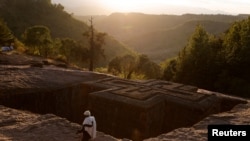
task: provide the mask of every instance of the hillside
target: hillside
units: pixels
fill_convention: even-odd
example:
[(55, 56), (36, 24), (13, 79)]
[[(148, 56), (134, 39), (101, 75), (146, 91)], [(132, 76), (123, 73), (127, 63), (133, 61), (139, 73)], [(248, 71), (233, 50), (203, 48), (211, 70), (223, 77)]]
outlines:
[[(87, 24), (78, 20), (74, 19), (72, 15), (64, 11), (64, 7), (59, 4), (52, 4), (50, 0), (14, 0), (10, 1), (6, 0), (2, 0), (0, 3), (0, 8), (5, 10), (1, 10), (0, 14), (0, 18), (2, 18), (6, 22), (8, 26), (12, 31), (15, 36), (21, 40), (22, 35), (26, 28), (36, 25), (43, 25), (47, 26), (50, 30), (53, 38), (71, 38), (77, 41), (86, 42), (82, 35), (88, 28)], [(105, 66), (113, 57), (127, 53), (131, 53), (132, 51), (122, 44), (110, 36), (106, 36), (106, 44), (104, 47), (106, 58), (100, 65)]]
[[(98, 30), (106, 32), (113, 36), (133, 49), (141, 53), (147, 54), (152, 59), (157, 62), (163, 61), (164, 59), (172, 57), (177, 55), (181, 48), (183, 48), (192, 32), (193, 32), (196, 25), (199, 24), (203, 25), (208, 32), (215, 34), (219, 34), (223, 32), (235, 21), (246, 18), (248, 15), (229, 16), (231, 15), (199, 15), (187, 14), (179, 16), (175, 15), (150, 15), (138, 13), (130, 13), (126, 14), (122, 13), (115, 13), (108, 16), (96, 16), (96, 27)], [(77, 16), (75, 17), (85, 22), (88, 18), (84, 16)]]
[(157, 31), (152, 32), (144, 34), (143, 35), (128, 39), (124, 41), (124, 42), (130, 46), (135, 50), (142, 53), (149, 55), (151, 59), (152, 59), (157, 62), (160, 62), (167, 58), (171, 58), (176, 56), (181, 49), (185, 46), (188, 40), (190, 35), (194, 32), (196, 25), (200, 24), (204, 26), (206, 30), (210, 33), (218, 34), (224, 32), (229, 26), (229, 24), (224, 22), (202, 21), (190, 21), (167, 30)]

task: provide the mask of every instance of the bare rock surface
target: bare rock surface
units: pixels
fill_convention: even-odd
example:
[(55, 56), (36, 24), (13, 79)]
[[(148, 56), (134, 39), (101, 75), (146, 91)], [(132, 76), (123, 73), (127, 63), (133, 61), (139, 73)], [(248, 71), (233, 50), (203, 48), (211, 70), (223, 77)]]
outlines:
[[(32, 113), (27, 111), (23, 111), (5, 107), (0, 104), (0, 141), (81, 141), (81, 134), (76, 134), (76, 131), (82, 127), (78, 124), (70, 122), (64, 118), (59, 117), (52, 114), (48, 114), (42, 115)], [(111, 136), (98, 132), (97, 137), (94, 141), (122, 141), (120, 140), (116, 139)]]
[[(126, 100), (126, 104), (132, 101), (138, 104), (138, 101), (145, 102), (145, 99), (151, 100), (152, 93), (148, 92), (157, 92), (158, 97), (157, 101), (169, 100), (169, 96), (176, 97), (175, 92), (177, 91), (171, 91), (172, 87), (177, 85), (169, 85), (159, 81), (155, 81), (141, 82), (139, 86), (136, 82), (129, 82), (112, 78), (104, 74), (93, 73), (77, 69), (61, 62), (54, 61), (49, 59), (45, 60), (41, 58), (33, 56), (22, 55), (12, 52), (5, 54), (0, 54), (0, 95), (5, 96), (6, 99), (0, 99), (3, 104), (10, 94), (35, 93), (39, 90), (44, 90), (48, 91), (51, 89), (68, 87), (74, 84), (92, 81), (93, 83), (87, 83), (91, 86), (103, 86), (110, 88), (109, 85), (116, 86), (117, 90), (113, 88), (109, 90), (99, 91), (86, 96), (92, 96), (92, 103), (85, 104), (92, 106), (93, 102), (101, 102), (95, 99), (113, 94), (115, 94), (112, 101)], [(81, 136), (75, 134), (80, 127), (80, 125), (69, 121), (64, 118), (59, 117), (53, 114), (35, 114), (30, 112), (13, 109), (2, 106), (0, 106), (0, 141), (10, 140), (25, 141), (33, 140), (44, 141), (69, 141), (80, 140)], [(231, 111), (211, 115), (191, 127), (179, 128), (165, 134), (160, 135), (154, 138), (145, 139), (145, 141), (189, 140), (192, 141), (207, 140), (207, 125), (212, 124), (250, 124), (250, 105), (248, 100), (248, 103), (235, 106)], [(178, 91), (180, 91), (179, 88), (183, 88), (186, 95), (192, 95), (186, 98), (187, 99), (191, 98), (192, 104), (197, 107), (196, 99), (193, 100), (194, 96), (199, 98), (202, 96), (193, 92), (185, 92), (189, 89), (196, 92), (196, 88), (178, 85)], [(145, 112), (134, 112), (136, 117), (141, 117), (142, 120), (137, 118), (133, 124), (145, 120), (146, 115), (158, 115), (154, 118), (159, 118), (159, 112), (154, 109), (153, 114), (148, 114)], [(120, 140), (100, 132), (99, 131), (95, 140), (100, 141), (118, 141)], [(214, 100), (212, 99), (207, 100), (201, 99), (201, 103), (209, 108), (211, 104), (214, 108), (219, 106), (213, 104)], [(184, 119), (172, 121), (175, 122), (183, 121), (191, 114), (184, 114), (188, 111), (184, 108), (180, 107), (183, 111), (180, 111), (187, 117), (181, 116)], [(100, 104), (100, 109), (105, 108), (99, 116), (96, 114), (100, 121), (108, 107)], [(151, 133), (152, 129), (148, 127), (150, 125), (145, 123), (142, 129), (148, 129), (147, 133)], [(165, 107), (171, 107), (163, 101), (163, 105), (157, 106), (164, 111)], [(228, 103), (220, 104), (223, 106), (231, 105), (232, 100), (226, 98)], [(153, 122), (152, 118), (148, 118), (148, 121), (153, 124), (162, 124)], [(115, 110), (119, 113), (119, 111), (111, 105), (110, 107), (110, 111)], [(207, 93), (205, 98), (214, 96), (216, 95)], [(175, 108), (166, 113), (175, 113), (170, 111), (174, 109), (176, 113), (180, 112)], [(70, 89), (70, 93), (77, 92), (76, 89)], [(80, 98), (75, 97), (71, 97), (75, 101)], [(68, 113), (72, 114), (72, 109), (68, 109)], [(183, 101), (173, 100), (174, 102), (179, 101), (183, 106)], [(79, 87), (79, 94), (86, 91), (82, 91)], [(146, 103), (144, 109), (149, 108)], [(95, 111), (91, 110), (96, 113), (100, 113), (99, 110)], [(130, 111), (123, 113), (127, 115)], [(131, 84), (131, 88), (126, 86)], [(158, 91), (160, 87), (163, 91)], [(58, 104), (54, 106), (58, 109)], [(164, 128), (169, 125), (164, 124)], [(124, 116), (120, 116), (123, 118), (128, 119)], [(68, 102), (69, 101), (66, 96), (64, 95)], [(59, 108), (65, 110), (65, 107)], [(205, 112), (210, 110), (204, 109)], [(64, 94), (62, 90), (60, 94)], [(120, 105), (121, 107), (125, 107), (124, 105)], [(142, 107), (140, 111), (144, 111)], [(121, 128), (113, 128), (118, 130)], [(101, 122), (98, 123), (101, 127)], [(166, 92), (168, 95), (164, 96)], [(139, 113), (141, 116), (137, 116)], [(169, 117), (167, 114), (165, 117)], [(182, 99), (183, 95), (180, 96)], [(188, 107), (184, 105), (183, 107)], [(161, 118), (165, 120), (162, 116)]]
[[(52, 60), (48, 59), (45, 60), (40, 57), (14, 53), (10, 54), (0, 54), (0, 78), (1, 76), (0, 85), (0, 94), (8, 94), (12, 92), (17, 93), (29, 91), (32, 91), (32, 89), (49, 89), (53, 88), (54, 89), (58, 87), (65, 87), (74, 84), (90, 80), (100, 79), (106, 76), (103, 74), (97, 74), (96, 72), (94, 76), (92, 72), (85, 71), (86, 72), (82, 73), (83, 71), (76, 68), (70, 66), (66, 67), (58, 67), (62, 62)], [(42, 67), (39, 66), (42, 64)]]
[[(25, 111), (17, 110), (5, 107), (0, 105), (0, 140), (3, 141), (63, 141), (80, 141), (81, 135), (74, 133), (80, 128), (80, 124), (72, 123), (63, 118), (58, 117), (52, 114), (40, 115)], [(235, 107), (230, 111), (222, 113), (209, 116), (203, 120), (193, 126), (189, 128), (180, 128), (166, 134), (160, 135), (154, 138), (145, 139), (144, 141), (184, 141), (207, 141), (207, 125), (212, 124), (223, 124), (246, 125), (250, 125), (250, 105), (249, 100), (247, 104), (240, 104)], [(111, 136), (98, 132), (95, 141), (128, 141), (125, 139), (117, 139)]]
[(223, 124), (242, 125), (250, 125), (250, 105), (249, 100), (247, 104), (240, 104), (236, 106), (231, 110), (227, 112), (219, 113), (221, 114), (216, 114), (209, 116), (208, 117), (189, 128), (182, 128), (176, 129), (168, 133), (160, 135), (154, 138), (150, 138), (145, 140), (146, 141), (174, 141), (172, 140), (179, 141), (207, 141), (207, 125), (215, 124), (215, 125), (219, 124)]

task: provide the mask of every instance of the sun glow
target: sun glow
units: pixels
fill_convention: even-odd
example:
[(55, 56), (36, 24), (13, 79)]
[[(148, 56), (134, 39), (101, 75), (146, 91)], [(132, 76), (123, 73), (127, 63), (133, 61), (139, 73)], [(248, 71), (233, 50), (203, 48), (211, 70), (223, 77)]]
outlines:
[(122, 12), (127, 12), (133, 10), (133, 5), (129, 2), (126, 1), (128, 0), (124, 1), (115, 0), (117, 1), (108, 0), (110, 1), (105, 1), (104, 5), (105, 5), (109, 8), (113, 10), (118, 10)]
[(150, 1), (152, 4), (152, 1), (143, 0), (145, 1), (137, 0), (106, 0), (102, 2), (102, 4), (109, 8), (111, 9), (109, 10), (112, 10), (120, 12), (127, 12), (136, 11), (134, 12), (139, 11), (146, 7), (145, 6), (147, 3), (148, 5)]
[(216, 14), (214, 13), (231, 14), (250, 14), (250, 0), (51, 0), (55, 3), (61, 3), (67, 9), (71, 12), (80, 14), (84, 13), (87, 15), (91, 15), (91, 14), (95, 15), (96, 13), (101, 14), (110, 14), (116, 12), (122, 12), (126, 13), (133, 12), (137, 12), (149, 14), (179, 14), (192, 13), (197, 14), (195, 13), (201, 14), (209, 13)]
[(145, 11), (149, 13), (155, 11), (162, 11), (164, 14), (164, 10), (168, 9), (166, 10), (169, 12), (171, 12), (172, 7), (170, 6), (190, 6), (194, 7), (198, 5), (199, 4), (203, 4), (203, 2), (200, 2), (196, 0), (104, 0), (100, 1), (101, 5), (107, 8), (108, 8), (108, 10), (116, 12), (139, 12), (143, 11), (145, 14)]

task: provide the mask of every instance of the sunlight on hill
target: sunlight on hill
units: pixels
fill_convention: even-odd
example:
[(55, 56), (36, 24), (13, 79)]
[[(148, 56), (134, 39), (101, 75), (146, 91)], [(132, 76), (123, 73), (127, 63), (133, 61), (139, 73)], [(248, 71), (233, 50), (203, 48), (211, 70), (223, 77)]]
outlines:
[(245, 14), (249, 13), (250, 5), (249, 1), (245, 0), (232, 0), (228, 1), (222, 0), (211, 0), (207, 1), (203, 0), (176, 0), (172, 1), (168, 0), (125, 0), (127, 1), (121, 0), (90, 0), (92, 1), (86, 0), (76, 0), (72, 1), (66, 0), (52, 0), (53, 3), (60, 3), (64, 5), (67, 10), (71, 13), (72, 12), (78, 15), (109, 15), (115, 12), (137, 12), (151, 14), (175, 14), (179, 15), (188, 13), (205, 14), (241, 14), (245, 13)]
[(137, 7), (138, 9), (138, 3), (139, 5), (138, 1), (130, 0), (122, 1), (118, 1), (108, 0), (102, 3), (105, 6), (114, 10), (118, 10), (119, 8), (119, 11), (126, 12), (132, 11), (136, 9)]

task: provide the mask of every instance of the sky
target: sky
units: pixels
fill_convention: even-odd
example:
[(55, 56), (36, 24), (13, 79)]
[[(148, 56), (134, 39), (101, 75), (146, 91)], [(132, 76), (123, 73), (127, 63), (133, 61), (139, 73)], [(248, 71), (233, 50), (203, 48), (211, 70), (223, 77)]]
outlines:
[(149, 14), (175, 14), (177, 15), (189, 13), (200, 14), (235, 14), (233, 15), (240, 14), (250, 14), (250, 0), (52, 0), (52, 3), (60, 3), (64, 6), (66, 11), (73, 13), (77, 15), (108, 15), (115, 12), (137, 12)]

